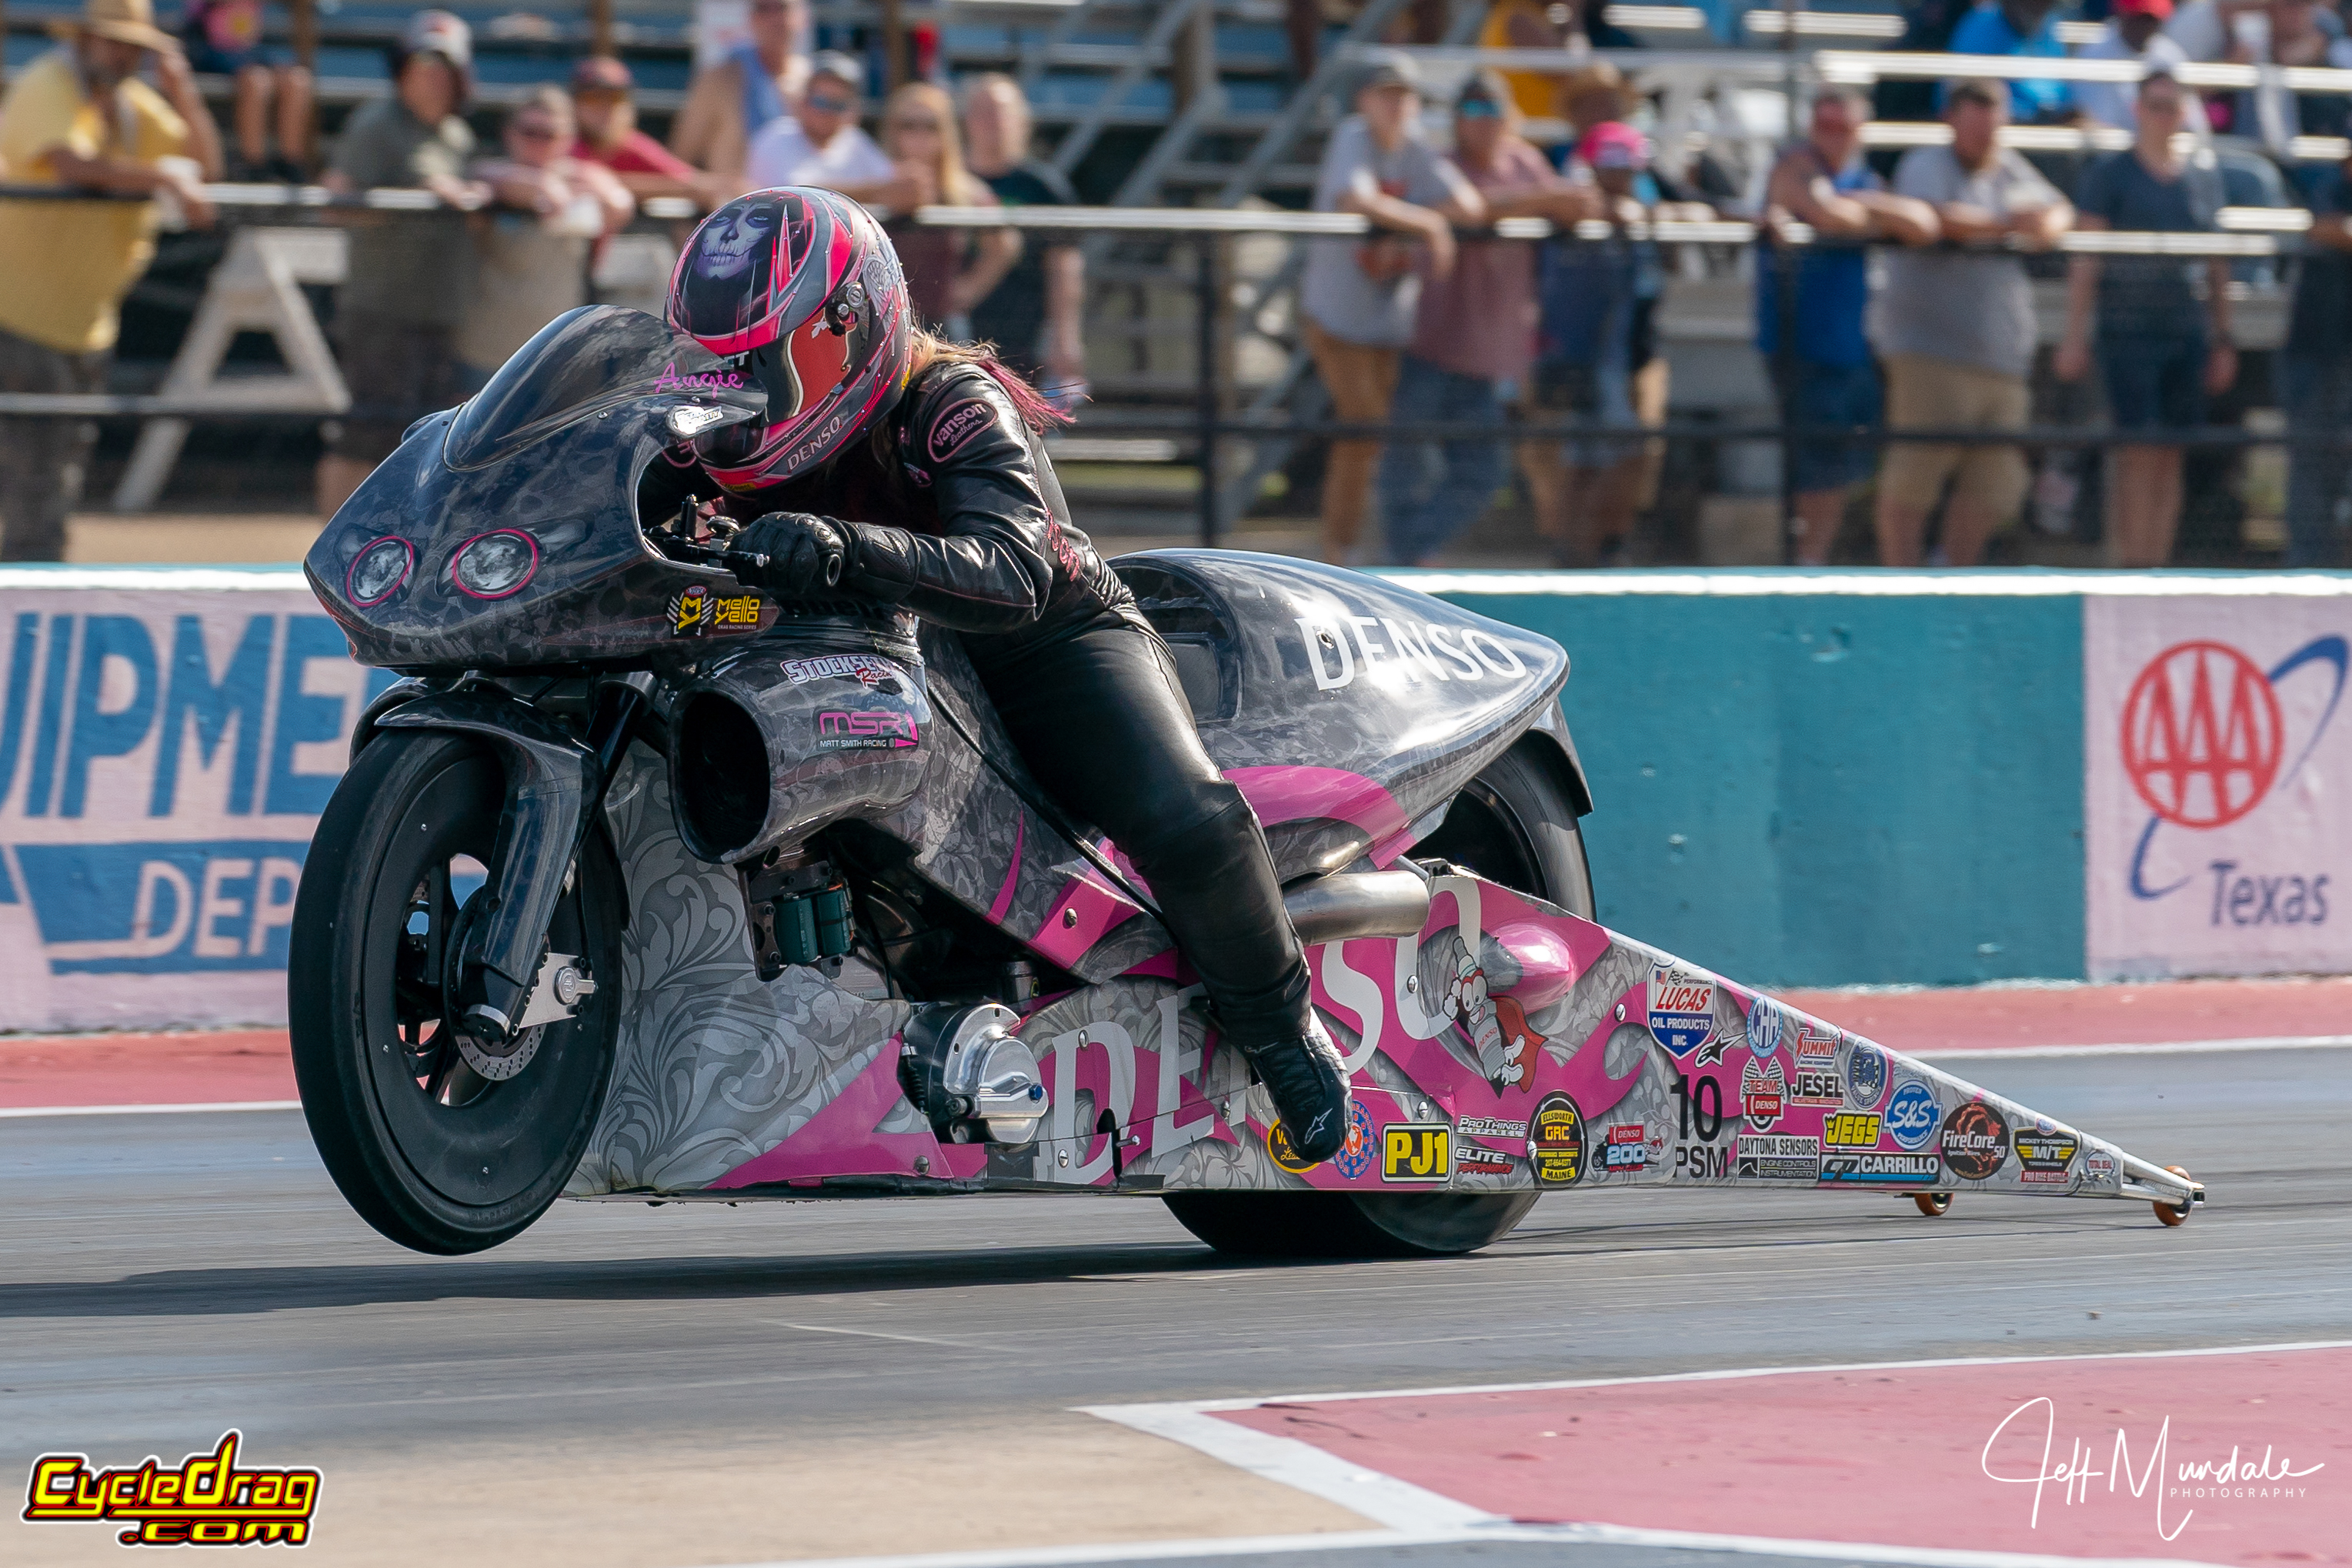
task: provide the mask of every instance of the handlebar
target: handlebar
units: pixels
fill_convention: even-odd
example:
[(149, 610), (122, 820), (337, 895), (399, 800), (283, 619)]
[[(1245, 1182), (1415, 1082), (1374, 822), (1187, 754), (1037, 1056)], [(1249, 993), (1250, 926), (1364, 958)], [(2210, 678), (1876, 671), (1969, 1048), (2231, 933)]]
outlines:
[[(671, 558), (721, 568), (746, 584), (760, 584), (771, 563), (771, 557), (763, 553), (739, 551), (721, 546), (703, 544), (664, 531), (646, 530), (646, 535), (663, 553)], [(841, 563), (837, 555), (830, 560), (824, 588), (837, 587)]]

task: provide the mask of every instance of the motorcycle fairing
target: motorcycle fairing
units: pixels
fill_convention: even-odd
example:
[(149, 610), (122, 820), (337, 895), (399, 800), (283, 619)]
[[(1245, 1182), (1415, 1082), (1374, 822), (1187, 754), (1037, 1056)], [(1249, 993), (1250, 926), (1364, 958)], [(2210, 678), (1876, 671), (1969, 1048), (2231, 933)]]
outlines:
[[(749, 418), (765, 405), (763, 396), (726, 385), (723, 364), (647, 314), (604, 305), (565, 313), (519, 352), (474, 401), (420, 421), (331, 520), (304, 560), (305, 576), (364, 665), (422, 671), (622, 661), (680, 662), (709, 652), (709, 644), (773, 626), (779, 605), (716, 569), (667, 560), (644, 538), (632, 500), (646, 467), (680, 439), (679, 428)], [(471, 596), (456, 586), (450, 568), (463, 548), (483, 533), (509, 529), (529, 536), (537, 563), (520, 586), (496, 600)], [(413, 557), (405, 576), (376, 601), (355, 601), (349, 573), (362, 550), (386, 537), (405, 541)]]
[(1175, 654), (1207, 752), (1249, 798), (1267, 829), (1282, 878), (1339, 868), (1368, 853), (1381, 867), (1437, 825), (1434, 816), (1462, 786), (1551, 710), (1570, 671), (1566, 653), (1553, 641), (1379, 578), (1302, 560), (1228, 551), (1160, 550), (1119, 557), (1114, 565)]
[(2105, 1142), (1555, 908), (1474, 878), (1439, 877), (1429, 921), (1417, 939), (1360, 939), (1309, 949), (1317, 1005), (1350, 1063), (1358, 1108), (1349, 1146), (1329, 1163), (1298, 1171), (1276, 1157), (1272, 1107), (1234, 1051), (1220, 1048), (1172, 952), (1033, 1008), (1018, 1030), (1040, 1059), (1053, 1101), (1043, 1135), (1025, 1148), (941, 1144), (898, 1085), (897, 1039), (907, 1005), (800, 967), (764, 985), (753, 968), (734, 873), (690, 856), (677, 835), (660, 760), (635, 748), (605, 806), (635, 910), (623, 964), (627, 998), (611, 1092), (569, 1195), (802, 1195), (826, 1186), (932, 1193), (976, 1188), (1156, 1193), (1192, 1187), (1470, 1192), (1663, 1184), (2187, 1199), (2185, 1184)]

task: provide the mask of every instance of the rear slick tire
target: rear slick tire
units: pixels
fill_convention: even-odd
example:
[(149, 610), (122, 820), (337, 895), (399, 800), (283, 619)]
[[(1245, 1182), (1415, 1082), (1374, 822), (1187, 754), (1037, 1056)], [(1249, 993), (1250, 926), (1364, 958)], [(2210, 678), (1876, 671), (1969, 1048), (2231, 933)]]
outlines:
[(476, 1046), (470, 1058), (443, 1022), (449, 956), (461, 945), (465, 915), (452, 882), (489, 868), (507, 790), (500, 762), (476, 739), (427, 731), (394, 731), (372, 740), (340, 782), (320, 821), (298, 890), (289, 960), (289, 997), (293, 1063), (305, 1117), (328, 1173), (358, 1214), (387, 1238), (424, 1253), (461, 1255), (495, 1246), (525, 1229), (554, 1201), (577, 1167), (605, 1097), (621, 1013), (622, 879), (602, 834), (591, 831), (548, 933), (551, 951), (575, 955), (596, 985), (570, 1019), (540, 1026), (523, 1065), (494, 1081), (473, 1067), (504, 1068)]
[[(1168, 1194), (1164, 1199), (1173, 1217), (1195, 1237), (1226, 1256), (1264, 1259), (1447, 1257), (1474, 1252), (1507, 1236), (1536, 1204), (1539, 1191), (1366, 1194), (1216, 1189)], [(1415, 847), (1414, 855), (1447, 860), (1504, 887), (1538, 898), (1587, 920), (1594, 918), (1593, 892), (1577, 816), (1563, 788), (1530, 749), (1540, 742), (1529, 739), (1494, 761), (1455, 796), (1439, 830)]]

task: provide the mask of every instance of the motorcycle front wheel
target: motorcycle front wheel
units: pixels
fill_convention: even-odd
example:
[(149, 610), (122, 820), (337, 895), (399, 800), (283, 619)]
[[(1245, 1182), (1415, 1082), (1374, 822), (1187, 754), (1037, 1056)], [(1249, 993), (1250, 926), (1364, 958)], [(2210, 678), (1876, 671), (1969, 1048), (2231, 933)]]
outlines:
[[(1533, 1208), (1538, 1192), (1387, 1194), (1244, 1191), (1176, 1192), (1164, 1199), (1173, 1217), (1202, 1241), (1230, 1256), (1265, 1258), (1457, 1257), (1500, 1240)], [(1545, 900), (1590, 921), (1594, 915), (1594, 897), (1577, 814), (1556, 778), (1525, 742), (1493, 762), (1456, 795), (1439, 830), (1412, 849), (1415, 856), (1450, 861), (1496, 883)]]
[(602, 1105), (614, 1058), (621, 1008), (622, 880), (603, 835), (591, 831), (551, 926), (547, 951), (571, 956), (593, 985), (567, 1019), (540, 1025), (497, 1047), (470, 1039), (453, 1026), (456, 956), (485, 900), (507, 784), (499, 759), (475, 739), (431, 731), (391, 731), (373, 739), (338, 784), (308, 856), (298, 893), (289, 957), (289, 1019), (294, 1064), (304, 1114), (328, 1172), (358, 1214), (386, 1237), (425, 1253), (458, 1254), (491, 1247), (525, 1229), (552, 1203), (578, 1164)]

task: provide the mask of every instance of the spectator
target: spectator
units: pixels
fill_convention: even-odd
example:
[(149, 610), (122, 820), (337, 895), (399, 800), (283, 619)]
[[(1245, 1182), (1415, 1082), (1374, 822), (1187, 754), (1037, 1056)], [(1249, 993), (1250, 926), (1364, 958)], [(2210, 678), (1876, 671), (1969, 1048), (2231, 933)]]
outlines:
[(341, 196), (377, 187), (423, 188), (439, 198), (444, 206), (431, 213), (356, 213), (344, 219), (353, 234), (346, 279), (338, 293), (333, 331), (344, 376), (363, 408), (342, 420), (317, 472), (320, 515), (331, 516), (420, 415), (459, 402), (454, 337), (472, 263), (464, 215), (486, 204), (491, 192), (464, 175), (476, 142), (460, 111), (471, 93), (470, 32), (463, 21), (447, 11), (425, 10), (411, 16), (391, 57), (394, 94), (359, 107), (345, 125), (324, 184)]
[(838, 190), (858, 201), (901, 211), (936, 201), (938, 186), (919, 167), (899, 168), (858, 124), (864, 68), (854, 58), (835, 51), (816, 55), (810, 65), (807, 85), (793, 112), (771, 123), (754, 142), (748, 167), (751, 189), (794, 184), (816, 185)]
[(2261, 10), (2265, 0), (2190, 0), (2178, 6), (2163, 29), (2166, 37), (2175, 42), (2190, 62), (2208, 63), (2222, 60), (2232, 47), (2235, 16)]
[[(1463, 242), (1450, 273), (1423, 282), (1411, 341), (1401, 363), (1391, 417), (1402, 422), (1469, 422), (1500, 427), (1506, 400), (1525, 382), (1530, 365), (1535, 313), (1533, 247), (1527, 241), (1483, 238)], [(1480, 514), (1508, 472), (1501, 440), (1465, 437), (1433, 442), (1409, 437), (1389, 445), (1379, 476), (1391, 560), (1407, 564), (1430, 565), (1450, 539)], [(1554, 173), (1543, 154), (1518, 134), (1518, 115), (1508, 87), (1497, 72), (1473, 73), (1455, 101), (1453, 124), (1455, 164), (1485, 201), (1489, 217), (1539, 216), (1571, 223), (1595, 210), (1589, 188), (1574, 188)]]
[[(1011, 270), (971, 309), (971, 329), (975, 340), (993, 342), (1003, 363), (1042, 386), (1048, 395), (1068, 405), (1082, 397), (1086, 387), (1082, 317), (1084, 299), (1084, 252), (1072, 237), (1034, 230), (1022, 234), (1023, 251)], [(970, 166), (1005, 206), (1074, 205), (1077, 198), (1067, 179), (1052, 164), (1031, 155), (1031, 107), (1015, 79), (992, 72), (973, 81), (965, 100), (964, 129)]]
[(2352, 158), (2330, 170), (2314, 202), (2314, 221), (2305, 237), (2310, 246), (2300, 264), (2280, 366), (2283, 399), (2291, 433), (2299, 443), (2291, 447), (2287, 500), (2288, 566), (2331, 569), (2346, 564), (2341, 509), (2352, 470), (2352, 451), (2338, 444), (2352, 428)]
[[(1968, 14), (1953, 31), (1948, 48), (1954, 54), (2063, 58), (2067, 51), (2056, 36), (2056, 0), (1985, 0)], [(2072, 111), (2074, 102), (2070, 84), (2053, 79), (2017, 79), (2010, 83), (2013, 118), (2026, 123), (2063, 119)]]
[[(1870, 286), (1865, 239), (1890, 239), (1911, 245), (1932, 243), (1939, 231), (1933, 207), (1915, 198), (1889, 194), (1861, 156), (1867, 100), (1853, 88), (1827, 86), (1812, 105), (1808, 139), (1781, 155), (1767, 184), (1767, 237), (1757, 252), (1758, 347), (1772, 364), (1785, 424), (1845, 426), (1875, 425), (1880, 416), (1881, 387), (1864, 328)], [(1848, 489), (1871, 473), (1874, 457), (1866, 443), (1805, 439), (1793, 445), (1798, 536), (1794, 552), (1801, 564), (1825, 564), (1842, 523)], [(1811, 226), (1815, 238), (1790, 263), (1780, 226), (1791, 219)], [(1783, 348), (1780, 332), (1784, 306), (1792, 316), (1792, 340)], [(1786, 301), (1781, 298), (1783, 268), (1791, 274)]]
[[(1648, 140), (1622, 121), (1605, 121), (1580, 127), (1571, 170), (1590, 184), (1618, 232), (1602, 244), (1554, 242), (1544, 247), (1539, 275), (1540, 316), (1532, 400), (1538, 408), (1595, 425), (1623, 429), (1663, 424), (1669, 388), (1666, 363), (1656, 349), (1655, 310), (1663, 293), (1664, 269), (1655, 243), (1629, 237), (1623, 225), (1664, 211), (1668, 216), (1708, 216), (1706, 208), (1660, 208), (1661, 199), (1673, 194), (1651, 169)], [(1590, 567), (1615, 560), (1641, 510), (1654, 495), (1662, 456), (1655, 442), (1580, 437), (1563, 447), (1559, 442), (1528, 442), (1519, 449), (1540, 531), (1561, 566)]]
[[(1327, 25), (1351, 25), (1364, 8), (1364, 0), (1286, 0), (1285, 23), (1294, 81), (1303, 85), (1317, 68), (1322, 31)], [(1449, 0), (1408, 0), (1401, 15), (1388, 24), (1383, 35), (1386, 42), (1435, 45), (1443, 41), (1452, 16)]]
[(473, 219), (474, 271), (456, 339), (461, 386), (469, 393), (481, 388), (511, 354), (556, 316), (587, 302), (590, 247), (634, 216), (635, 200), (615, 175), (600, 163), (570, 154), (578, 135), (571, 100), (561, 89), (541, 85), (509, 114), (502, 134), (503, 156), (478, 162), (471, 174), (491, 190), (497, 208)]
[[(1328, 142), (1315, 192), (1316, 210), (1360, 213), (1373, 226), (1368, 238), (1311, 240), (1299, 290), (1305, 338), (1339, 420), (1370, 423), (1387, 419), (1399, 370), (1399, 351), (1412, 336), (1420, 284), (1412, 260), (1415, 241), (1426, 248), (1428, 276), (1443, 279), (1455, 262), (1453, 225), (1482, 222), (1485, 204), (1463, 174), (1420, 139), (1420, 83), (1409, 56), (1391, 55), (1373, 61), (1355, 92), (1356, 113), (1338, 125)], [(1321, 545), (1326, 560), (1344, 562), (1357, 550), (1381, 446), (1378, 440), (1345, 439), (1331, 442), (1322, 499)]]
[[(2113, 424), (2121, 431), (2157, 431), (2201, 426), (2207, 394), (2225, 391), (2236, 378), (2227, 262), (2218, 258), (2188, 264), (2160, 256), (2084, 255), (2072, 261), (2066, 328), (2054, 366), (2061, 380), (2079, 380), (2089, 367), (2095, 300), (2099, 357)], [(2189, 97), (2171, 76), (2156, 72), (2141, 81), (2135, 147), (2097, 159), (2084, 173), (2076, 201), (2081, 229), (2198, 233), (2214, 230), (2223, 191), (2210, 153), (2184, 162), (2172, 143), (2189, 110)], [(2180, 447), (2150, 442), (2114, 449), (2106, 489), (2106, 547), (2111, 565), (2158, 567), (2168, 562), (2181, 504)], [(2201, 303), (2189, 276), (2191, 265), (2206, 270), (2206, 298)]]
[(807, 23), (804, 0), (750, 0), (749, 40), (732, 48), (726, 58), (695, 74), (670, 134), (670, 150), (690, 165), (731, 179), (745, 173), (750, 151), (763, 130), (784, 119), (803, 93), (812, 68), (801, 43)]
[[(895, 218), (885, 226), (898, 252), (915, 310), (927, 326), (958, 341), (969, 337), (971, 305), (995, 288), (1019, 258), (1023, 246), (1018, 231), (1005, 227), (982, 230), (917, 225), (909, 216)], [(928, 82), (909, 82), (890, 94), (882, 117), (883, 151), (896, 170), (915, 172), (941, 204), (992, 208), (1000, 205), (992, 191), (965, 168), (952, 101), (944, 89)]]
[[(1874, 303), (1873, 334), (1885, 368), (1889, 427), (2000, 430), (2026, 425), (2032, 405), (2028, 380), (2037, 337), (2031, 283), (2018, 257), (1938, 250), (1898, 250), (1885, 258), (1885, 285)], [(1949, 146), (1918, 146), (1906, 153), (1895, 170), (1895, 193), (1933, 205), (1945, 238), (1966, 243), (2013, 238), (2029, 248), (2046, 248), (2072, 225), (2072, 206), (2019, 153), (1999, 146), (2011, 97), (2000, 81), (1976, 78), (1951, 86), (1944, 117), (1953, 132)], [(1890, 566), (1919, 565), (1927, 517), (1951, 481), (1942, 531), (1943, 554), (1951, 566), (1976, 565), (1986, 540), (2017, 513), (2031, 480), (2022, 454), (2013, 447), (1897, 444), (1890, 446), (1879, 478), (1876, 518), (1881, 563)]]
[[(238, 174), (244, 177), (269, 177), (297, 184), (305, 177), (314, 104), (311, 73), (265, 44), (262, 0), (187, 0), (181, 26), (185, 48), (193, 70), (234, 78), (233, 121), (239, 156)], [(273, 103), (276, 110), (277, 156), (270, 156), (268, 134)]]
[(1570, 127), (1570, 141), (1555, 149), (1556, 164), (1562, 167), (1573, 153), (1575, 138), (1586, 128), (1602, 122), (1627, 120), (1638, 104), (1620, 68), (1606, 60), (1589, 65), (1560, 81), (1557, 90), (1557, 110)]
[(572, 75), (572, 102), (581, 134), (569, 151), (572, 159), (597, 163), (614, 174), (634, 197), (685, 197), (709, 208), (728, 199), (724, 182), (691, 166), (636, 126), (633, 76), (625, 63), (612, 57), (593, 57), (577, 61)]
[[(1643, 47), (1641, 38), (1610, 23), (1604, 15), (1591, 15), (1598, 7), (1546, 3), (1542, 0), (1497, 0), (1487, 14), (1478, 37), (1479, 46), (1489, 48), (1559, 49), (1577, 56), (1595, 48), (1619, 49)], [(1559, 76), (1553, 71), (1509, 71), (1503, 73), (1520, 113), (1538, 118), (1553, 115), (1559, 90)]]
[[(2226, 58), (2235, 64), (2327, 68), (2332, 47), (2344, 41), (2344, 28), (2335, 13), (2310, 0), (2271, 0), (2266, 6), (2239, 13), (2235, 19), (2237, 33)], [(2340, 135), (2344, 132), (2347, 100), (2341, 93), (2295, 93), (2274, 80), (2234, 96), (2228, 117), (2230, 128), (2238, 134), (2259, 139), (2275, 156), (2286, 156), (2290, 141), (2298, 135)]]
[[(2102, 37), (2081, 51), (2083, 58), (2143, 61), (2147, 68), (2167, 69), (2188, 61), (2186, 50), (2161, 29), (2173, 14), (2172, 0), (2116, 0), (2114, 12)], [(2137, 83), (2085, 81), (2074, 84), (2075, 103), (2083, 111), (2102, 124), (2126, 131), (2134, 129)]]
[[(178, 43), (153, 26), (148, 0), (89, 0), (81, 20), (66, 27), (70, 41), (19, 72), (0, 100), (0, 166), (14, 184), (56, 186), (68, 192), (173, 196), (192, 223), (208, 226), (213, 216), (198, 183), (221, 173), (220, 142)], [(62, 395), (100, 393), (119, 328), (119, 303), (152, 258), (153, 203), (0, 200), (0, 393)], [(61, 560), (68, 513), (79, 500), (96, 428), (79, 421), (0, 417), (0, 562)], [(136, 74), (150, 55), (155, 59), (160, 93)]]

